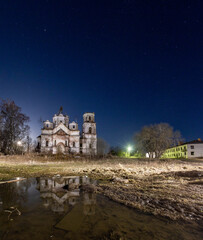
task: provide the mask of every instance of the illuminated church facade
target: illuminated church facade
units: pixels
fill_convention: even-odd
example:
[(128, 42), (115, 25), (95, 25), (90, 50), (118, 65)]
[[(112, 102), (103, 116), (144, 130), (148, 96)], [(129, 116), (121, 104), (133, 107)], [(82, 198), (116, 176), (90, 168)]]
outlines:
[(77, 122), (69, 122), (69, 116), (64, 114), (63, 113), (62, 106), (58, 113), (53, 116), (53, 121), (51, 122), (47, 120), (43, 122), (43, 127), (41, 130), (41, 134), (38, 138), (38, 143), (39, 151), (43, 153), (50, 153), (57, 154), (55, 153), (71, 154), (75, 154), (96, 155), (97, 153), (97, 139), (96, 130), (95, 113), (86, 113), (83, 115), (83, 119), (82, 132), (79, 131)]

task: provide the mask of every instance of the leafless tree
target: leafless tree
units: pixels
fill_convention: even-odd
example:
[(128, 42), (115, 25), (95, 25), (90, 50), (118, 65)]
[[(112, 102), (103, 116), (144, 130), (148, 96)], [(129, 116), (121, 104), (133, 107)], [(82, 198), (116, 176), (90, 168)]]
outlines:
[(43, 120), (41, 116), (40, 117), (38, 120), (38, 124), (39, 122), (40, 128), (43, 124)]
[(27, 124), (29, 120), (29, 117), (22, 113), (20, 107), (16, 105), (14, 101), (6, 100), (1, 100), (0, 105), (0, 143), (1, 151), (5, 154), (13, 154), (18, 152), (18, 148), (19, 148), (17, 143), (20, 141), (23, 141), (28, 134), (29, 132), (29, 127)]
[(102, 156), (106, 155), (107, 154), (109, 150), (109, 146), (107, 142), (103, 139), (102, 138), (98, 138), (97, 141), (97, 155)]
[(28, 134), (25, 141), (25, 144), (27, 153), (30, 153), (31, 152), (33, 147), (32, 139)]
[(148, 153), (150, 158), (151, 158), (155, 155), (156, 158), (160, 158), (164, 151), (168, 148), (173, 146), (177, 144), (181, 141), (183, 140), (179, 131), (174, 131), (172, 126), (171, 126), (167, 123), (159, 123), (161, 124), (157, 124), (146, 126), (144, 126), (141, 130), (141, 131), (136, 134), (135, 133), (134, 139), (138, 150), (142, 153)]

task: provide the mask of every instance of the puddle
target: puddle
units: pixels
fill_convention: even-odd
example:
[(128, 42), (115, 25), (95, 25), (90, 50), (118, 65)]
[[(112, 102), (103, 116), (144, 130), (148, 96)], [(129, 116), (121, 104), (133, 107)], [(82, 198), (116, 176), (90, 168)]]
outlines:
[[(193, 240), (203, 239), (203, 228), (194, 224), (187, 224), (172, 222), (163, 218), (157, 218), (151, 215), (143, 214), (107, 199), (103, 196), (92, 193), (82, 192), (79, 185), (89, 183), (96, 184), (96, 182), (86, 177), (77, 177), (56, 177), (48, 178), (44, 177), (27, 179), (22, 181), (3, 184), (0, 185), (0, 239), (5, 240), (38, 239), (36, 240), (58, 239), (79, 239), (83, 240), (90, 239), (122, 239), (161, 240), (168, 239), (179, 240), (184, 239)], [(16, 209), (8, 218), (9, 213), (5, 211), (11, 209), (11, 207), (19, 209), (20, 215)]]

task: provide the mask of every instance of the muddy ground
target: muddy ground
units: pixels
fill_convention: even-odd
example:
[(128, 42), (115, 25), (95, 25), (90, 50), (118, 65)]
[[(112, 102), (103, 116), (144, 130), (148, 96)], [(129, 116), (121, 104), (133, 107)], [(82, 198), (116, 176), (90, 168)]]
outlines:
[(194, 221), (200, 224), (203, 224), (203, 160), (158, 160), (136, 159), (122, 159), (118, 158), (106, 159), (88, 159), (68, 158), (60, 157), (56, 158), (45, 156), (36, 156), (31, 155), (27, 156), (0, 156), (0, 181), (10, 179), (14, 177), (51, 176), (56, 174), (65, 175), (87, 175), (95, 179), (99, 179), (100, 184), (94, 190), (108, 197), (113, 200), (148, 213), (167, 217), (173, 220), (177, 220)]

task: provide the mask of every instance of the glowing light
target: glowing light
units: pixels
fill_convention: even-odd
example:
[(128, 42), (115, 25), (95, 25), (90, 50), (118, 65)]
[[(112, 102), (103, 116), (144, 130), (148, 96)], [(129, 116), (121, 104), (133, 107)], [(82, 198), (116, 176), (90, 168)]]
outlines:
[(128, 152), (132, 151), (132, 147), (130, 146), (127, 147)]
[(16, 143), (20, 146), (23, 144), (21, 143), (23, 142), (19, 141)]

